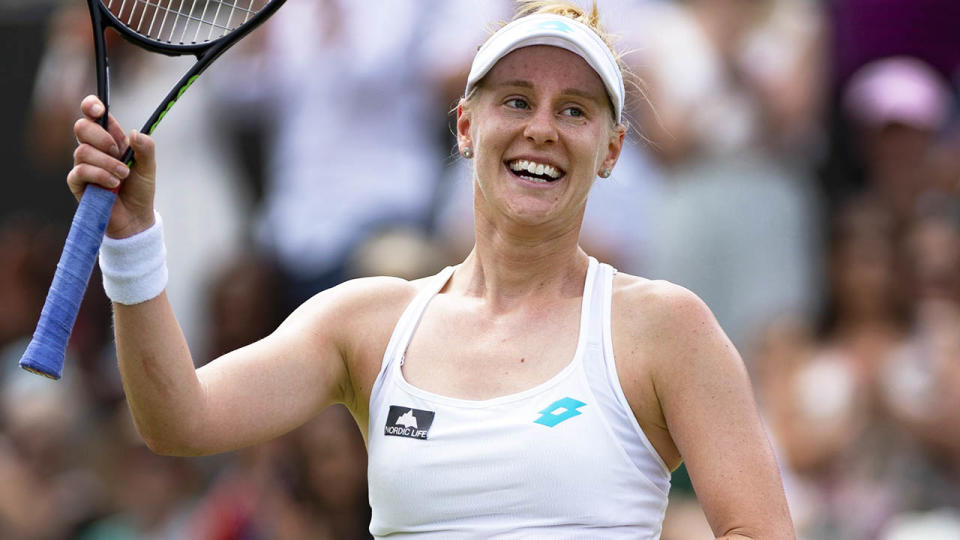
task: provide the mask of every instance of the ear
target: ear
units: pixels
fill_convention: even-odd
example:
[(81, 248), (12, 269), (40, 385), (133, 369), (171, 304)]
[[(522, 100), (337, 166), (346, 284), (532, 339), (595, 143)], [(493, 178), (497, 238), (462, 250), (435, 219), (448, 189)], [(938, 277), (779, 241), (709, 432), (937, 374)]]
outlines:
[(624, 124), (620, 123), (613, 130), (608, 140), (605, 156), (601, 164), (600, 170), (606, 169), (613, 170), (615, 165), (618, 160), (622, 150), (625, 138), (626, 128)]
[(469, 148), (473, 147), (472, 137), (470, 131), (472, 119), (469, 108), (465, 109), (462, 102), (457, 106), (457, 120), (456, 124), (457, 128), (457, 139), (459, 150), (462, 152), (465, 148)]

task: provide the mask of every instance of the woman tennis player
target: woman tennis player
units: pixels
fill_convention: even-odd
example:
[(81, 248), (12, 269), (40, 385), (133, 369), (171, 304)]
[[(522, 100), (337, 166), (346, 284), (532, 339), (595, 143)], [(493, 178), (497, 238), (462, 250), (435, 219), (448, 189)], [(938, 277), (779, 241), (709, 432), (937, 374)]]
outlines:
[(595, 177), (608, 177), (620, 154), (626, 129), (622, 119), (625, 89), (620, 65), (598, 26), (598, 15), (558, 1), (525, 4), (517, 18), (490, 37), (476, 55), (457, 114), (458, 148), (474, 165), (476, 246), (463, 262), (432, 277), (410, 282), (392, 278), (357, 279), (320, 293), (300, 307), (270, 336), (196, 369), (166, 296), (161, 223), (153, 209), (155, 167), (152, 141), (144, 135), (129, 135), (138, 160), (128, 175), (116, 158), (126, 138), (114, 120), (106, 132), (94, 120), (104, 110), (93, 96), (84, 100), (75, 132), (81, 144), (67, 182), (76, 195), (90, 182), (113, 188), (125, 176), (100, 256), (105, 288), (114, 303), (117, 349), (124, 386), (139, 431), (154, 452), (177, 455), (211, 454), (259, 443), (298, 427), (331, 403), (345, 403), (368, 442), (371, 534), (440, 538), (658, 538), (673, 470), (684, 460), (713, 532), (723, 538), (793, 538), (792, 527), (776, 463), (756, 409), (743, 363), (707, 308), (695, 295), (677, 286), (622, 274), (590, 257), (577, 245), (585, 204)]

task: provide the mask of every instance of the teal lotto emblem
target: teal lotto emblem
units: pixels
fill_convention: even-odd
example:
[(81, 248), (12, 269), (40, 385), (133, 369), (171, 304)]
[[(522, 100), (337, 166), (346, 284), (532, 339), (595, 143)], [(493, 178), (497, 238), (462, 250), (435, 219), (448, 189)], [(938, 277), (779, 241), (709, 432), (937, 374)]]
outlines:
[(540, 412), (541, 416), (533, 422), (550, 427), (553, 427), (562, 422), (578, 415), (582, 414), (578, 409), (586, 405), (585, 403), (569, 397), (565, 397), (552, 403)]
[(540, 23), (537, 27), (538, 29), (553, 30), (566, 33), (570, 33), (573, 32), (573, 29), (565, 23), (561, 21), (547, 21)]

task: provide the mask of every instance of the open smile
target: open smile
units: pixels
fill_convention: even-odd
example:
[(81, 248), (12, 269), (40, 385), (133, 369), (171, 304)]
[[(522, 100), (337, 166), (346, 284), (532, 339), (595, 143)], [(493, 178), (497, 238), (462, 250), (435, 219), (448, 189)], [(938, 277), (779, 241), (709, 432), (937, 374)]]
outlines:
[(506, 167), (517, 177), (530, 182), (544, 184), (555, 182), (565, 175), (565, 171), (559, 168), (549, 164), (525, 159), (517, 159), (505, 162)]

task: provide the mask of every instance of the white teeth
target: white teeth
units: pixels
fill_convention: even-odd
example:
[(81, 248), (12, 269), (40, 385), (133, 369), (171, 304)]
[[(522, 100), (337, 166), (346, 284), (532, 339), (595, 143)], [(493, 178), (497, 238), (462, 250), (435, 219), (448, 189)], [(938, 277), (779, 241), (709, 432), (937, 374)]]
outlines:
[(548, 183), (548, 181), (540, 178), (528, 176), (526, 175), (520, 175), (520, 177), (526, 180), (537, 183)]
[[(554, 179), (559, 178), (561, 174), (560, 170), (550, 165), (538, 163), (527, 160), (516, 160), (509, 164), (510, 169), (516, 172), (526, 171), (532, 174), (541, 175), (546, 175)], [(530, 177), (524, 176), (522, 177), (530, 179), (528, 178)], [(544, 180), (536, 180), (542, 182)]]

